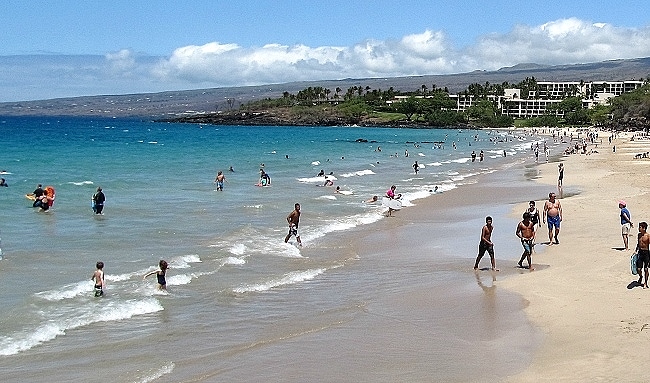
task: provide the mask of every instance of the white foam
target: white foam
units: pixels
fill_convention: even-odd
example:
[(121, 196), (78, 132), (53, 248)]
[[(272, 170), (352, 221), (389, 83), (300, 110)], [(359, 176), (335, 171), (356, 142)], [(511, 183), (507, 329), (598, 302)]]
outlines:
[(311, 269), (303, 271), (296, 271), (288, 273), (279, 278), (256, 284), (249, 284), (233, 289), (233, 292), (240, 294), (250, 292), (258, 292), (267, 291), (273, 288), (286, 285), (289, 285), (313, 279), (317, 276), (324, 273), (327, 269), (321, 268), (317, 269)]
[(225, 264), (232, 265), (242, 265), (246, 263), (247, 262), (243, 259), (238, 258), (234, 257), (227, 257), (226, 259), (222, 261), (222, 265), (227, 265)]
[(326, 177), (322, 176), (311, 177), (305, 178), (300, 178), (296, 179), (300, 182), (307, 183), (324, 183), (324, 182), (326, 178), (332, 180), (337, 180), (337, 178), (331, 175), (327, 175)]
[(140, 381), (137, 383), (147, 383), (152, 382), (167, 374), (170, 374), (173, 370), (175, 366), (174, 362), (169, 362), (157, 369), (147, 371)]
[(179, 269), (183, 269), (191, 267), (190, 263), (200, 263), (202, 262), (199, 256), (193, 254), (191, 255), (183, 255), (175, 258), (171, 260), (169, 264), (170, 268)]
[(379, 210), (373, 209), (373, 211), (345, 218), (341, 218), (330, 222), (322, 222), (325, 224), (318, 227), (317, 230), (312, 230), (308, 227), (303, 227), (302, 232), (302, 237), (305, 242), (309, 242), (322, 237), (331, 232), (342, 231), (361, 225), (369, 224), (380, 220), (382, 216)]
[(239, 256), (245, 254), (246, 249), (246, 245), (245, 245), (241, 243), (238, 243), (234, 245), (228, 251), (234, 255), (238, 255)]
[(78, 186), (87, 185), (92, 185), (93, 183), (92, 181), (86, 180), (87, 181), (75, 182), (69, 182), (67, 183), (71, 184)]
[(361, 170), (359, 171), (342, 174), (341, 173), (341, 177), (347, 178), (357, 176), (371, 175), (376, 174), (372, 170), (368, 169), (364, 169), (366, 170)]
[(90, 280), (86, 280), (71, 284), (66, 285), (58, 289), (45, 291), (34, 294), (40, 298), (50, 301), (58, 301), (66, 299), (70, 299), (82, 295), (86, 295), (93, 291), (94, 282)]
[(320, 161), (315, 161), (311, 162), (311, 165), (316, 166), (321, 164)]
[(164, 310), (157, 300), (153, 298), (145, 298), (136, 300), (122, 301), (109, 301), (103, 305), (95, 304), (92, 308), (82, 307), (76, 310), (65, 312), (49, 312), (44, 315), (46, 319), (34, 329), (29, 329), (7, 336), (0, 337), (0, 356), (14, 355), (20, 352), (25, 351), (51, 340), (59, 336), (65, 335), (66, 331), (99, 322), (105, 322), (123, 320), (134, 316), (147, 314)]
[(181, 274), (177, 275), (173, 275), (168, 278), (166, 278), (167, 285), (176, 286), (181, 285), (185, 285), (190, 283), (192, 279), (192, 276), (185, 274)]

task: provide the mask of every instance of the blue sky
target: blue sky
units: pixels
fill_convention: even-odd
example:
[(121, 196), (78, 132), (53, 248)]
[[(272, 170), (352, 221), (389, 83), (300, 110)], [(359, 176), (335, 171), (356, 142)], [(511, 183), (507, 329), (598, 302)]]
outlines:
[(158, 91), (261, 84), (308, 80), (458, 73), (480, 70), (493, 70), (523, 62), (546, 64), (567, 64), (650, 56), (650, 0), (615, 1), (514, 1), (498, 0), (478, 1), (446, 0), (358, 1), (208, 0), (174, 1), (117, 0), (105, 1), (33, 1), (3, 0), (0, 7), (0, 102), (86, 95), (154, 92)]

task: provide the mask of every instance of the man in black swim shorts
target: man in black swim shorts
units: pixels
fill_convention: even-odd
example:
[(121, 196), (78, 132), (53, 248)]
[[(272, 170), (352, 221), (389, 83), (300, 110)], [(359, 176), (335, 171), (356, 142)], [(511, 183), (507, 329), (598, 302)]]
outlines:
[[(639, 277), (638, 283), (642, 285), (644, 288), (648, 288), (648, 279), (649, 273), (648, 269), (650, 262), (650, 233), (647, 232), (647, 228), (648, 226), (646, 222), (640, 222), (638, 226), (638, 231), (639, 230), (637, 247), (636, 249), (638, 253), (637, 266), (637, 273)], [(645, 283), (643, 283), (643, 275), (645, 275)], [(641, 273), (642, 269), (643, 269), (644, 274)]]

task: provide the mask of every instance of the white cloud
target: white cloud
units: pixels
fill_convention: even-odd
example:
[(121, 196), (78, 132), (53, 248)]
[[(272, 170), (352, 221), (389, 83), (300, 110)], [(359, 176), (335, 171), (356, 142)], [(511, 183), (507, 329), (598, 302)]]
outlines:
[[(459, 50), (454, 48), (443, 32), (427, 30), (422, 33), (407, 35), (398, 40), (367, 40), (350, 47), (310, 47), (303, 45), (288, 46), (279, 44), (269, 44), (262, 47), (244, 48), (234, 45), (208, 44), (204, 46), (179, 48), (168, 58), (161, 61), (155, 73), (163, 79), (173, 77), (204, 82), (217, 82), (222, 85), (247, 84), (260, 84), (266, 81), (285, 81), (355, 77), (395, 76), (458, 73), (476, 70), (494, 70), (524, 62), (534, 62), (540, 64), (568, 64), (650, 56), (650, 27), (640, 29), (615, 27), (605, 23), (593, 23), (574, 18), (554, 20), (538, 26), (517, 25), (507, 34), (490, 34), (478, 39), (472, 46)], [(215, 49), (215, 47), (226, 47), (229, 49)]]
[[(56, 76), (60, 67), (52, 66), (48, 72), (47, 58), (37, 63), (38, 57), (26, 60), (39, 70), (13, 66), (0, 61), (0, 83), (15, 87), (17, 95), (26, 92), (20, 85), (21, 78), (29, 92), (39, 91), (30, 82), (46, 83), (57, 89), (56, 96), (60, 97), (66, 87), (72, 93), (81, 89), (88, 90), (95, 83), (102, 93), (141, 92), (208, 87), (220, 87), (311, 80), (460, 73), (476, 70), (493, 70), (521, 63), (533, 63), (554, 65), (593, 62), (615, 59), (645, 57), (650, 56), (650, 26), (639, 28), (616, 27), (610, 24), (590, 22), (574, 18), (551, 21), (540, 25), (516, 25), (507, 33), (483, 35), (470, 46), (459, 49), (455, 48), (443, 31), (429, 30), (395, 39), (383, 40), (369, 39), (348, 47), (328, 46), (285, 45), (278, 43), (270, 43), (260, 47), (243, 47), (237, 44), (213, 42), (202, 45), (191, 45), (177, 48), (170, 56), (164, 58), (139, 55), (127, 50), (106, 54), (101, 61), (93, 60), (89, 65), (76, 65), (66, 62), (66, 77)], [(21, 77), (21, 73), (39, 73), (40, 79)], [(22, 99), (47, 98), (45, 94)]]
[(118, 52), (109, 53), (104, 56), (111, 70), (115, 72), (120, 72), (124, 73), (129, 71), (133, 69), (136, 65), (136, 61), (131, 51), (125, 49)]

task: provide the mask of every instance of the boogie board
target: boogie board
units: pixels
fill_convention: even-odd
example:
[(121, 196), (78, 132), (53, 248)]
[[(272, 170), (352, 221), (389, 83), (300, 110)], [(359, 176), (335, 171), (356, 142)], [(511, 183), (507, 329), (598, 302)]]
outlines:
[(637, 275), (637, 268), (638, 252), (635, 251), (631, 257), (631, 271), (633, 275)]
[(395, 210), (399, 210), (403, 207), (401, 201), (395, 199), (391, 199), (387, 197), (383, 197), (382, 201), (382, 205), (391, 209)]

